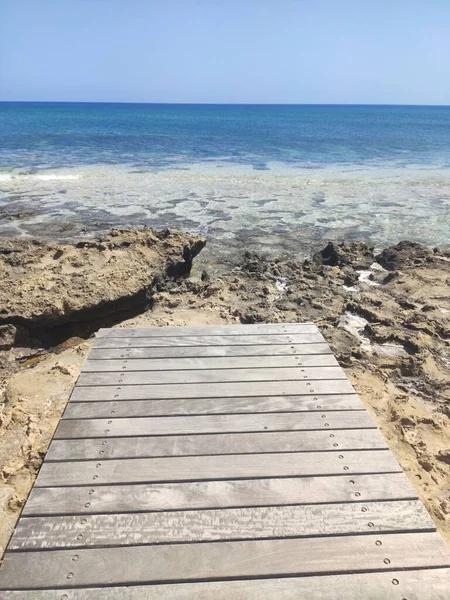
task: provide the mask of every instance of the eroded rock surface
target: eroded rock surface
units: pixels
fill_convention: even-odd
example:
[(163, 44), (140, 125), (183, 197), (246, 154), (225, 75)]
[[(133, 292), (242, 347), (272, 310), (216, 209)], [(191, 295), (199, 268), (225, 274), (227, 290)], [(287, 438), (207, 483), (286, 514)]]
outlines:
[(95, 241), (82, 241), (73, 245), (52, 244), (35, 240), (15, 240), (3, 241), (0, 245), (0, 325), (22, 326), (31, 331), (101, 318), (121, 312), (130, 314), (135, 309), (142, 309), (146, 303), (146, 296), (155, 279), (169, 274), (173, 277), (189, 274), (193, 259), (206, 244), (203, 239), (174, 230), (157, 231), (152, 229), (116, 229)]

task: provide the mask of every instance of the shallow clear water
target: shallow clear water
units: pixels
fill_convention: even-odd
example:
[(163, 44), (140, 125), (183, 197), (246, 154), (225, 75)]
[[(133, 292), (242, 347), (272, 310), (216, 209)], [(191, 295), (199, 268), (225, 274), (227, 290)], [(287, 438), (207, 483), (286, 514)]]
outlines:
[(365, 239), (381, 245), (409, 238), (434, 246), (449, 243), (450, 215), (450, 107), (308, 106), (254, 106), (0, 103), (0, 234), (33, 234), (67, 239), (85, 230), (90, 233), (115, 225), (149, 225), (159, 227), (175, 225), (208, 235), (213, 252), (225, 256), (244, 247), (269, 251), (307, 251), (308, 247), (330, 239), (353, 238)]

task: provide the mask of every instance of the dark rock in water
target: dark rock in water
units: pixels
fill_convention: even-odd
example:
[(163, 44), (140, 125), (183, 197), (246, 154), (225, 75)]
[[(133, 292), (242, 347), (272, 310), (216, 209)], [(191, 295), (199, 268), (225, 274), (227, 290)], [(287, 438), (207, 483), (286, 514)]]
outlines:
[(336, 266), (343, 267), (349, 265), (353, 267), (359, 267), (364, 268), (369, 266), (373, 261), (373, 247), (358, 241), (349, 243), (345, 242), (338, 243), (334, 242), (329, 242), (325, 248), (313, 256), (313, 262), (318, 265)]
[(401, 241), (395, 246), (391, 246), (383, 250), (376, 258), (377, 262), (385, 268), (390, 271), (405, 269), (419, 266), (427, 262), (432, 261), (436, 253), (432, 250), (423, 246), (419, 243), (408, 241)]

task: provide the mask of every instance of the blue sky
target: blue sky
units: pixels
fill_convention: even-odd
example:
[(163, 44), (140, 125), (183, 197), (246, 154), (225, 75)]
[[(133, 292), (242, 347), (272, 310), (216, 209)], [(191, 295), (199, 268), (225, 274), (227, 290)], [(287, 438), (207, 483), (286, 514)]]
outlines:
[(450, 0), (0, 0), (0, 100), (26, 100), (241, 103), (357, 103), (450, 104)]

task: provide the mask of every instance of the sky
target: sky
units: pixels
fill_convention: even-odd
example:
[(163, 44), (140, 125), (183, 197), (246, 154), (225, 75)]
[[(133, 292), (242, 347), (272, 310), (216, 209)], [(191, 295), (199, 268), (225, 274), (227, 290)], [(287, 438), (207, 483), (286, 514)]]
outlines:
[(450, 104), (450, 0), (0, 0), (0, 100), (208, 103), (251, 103)]

